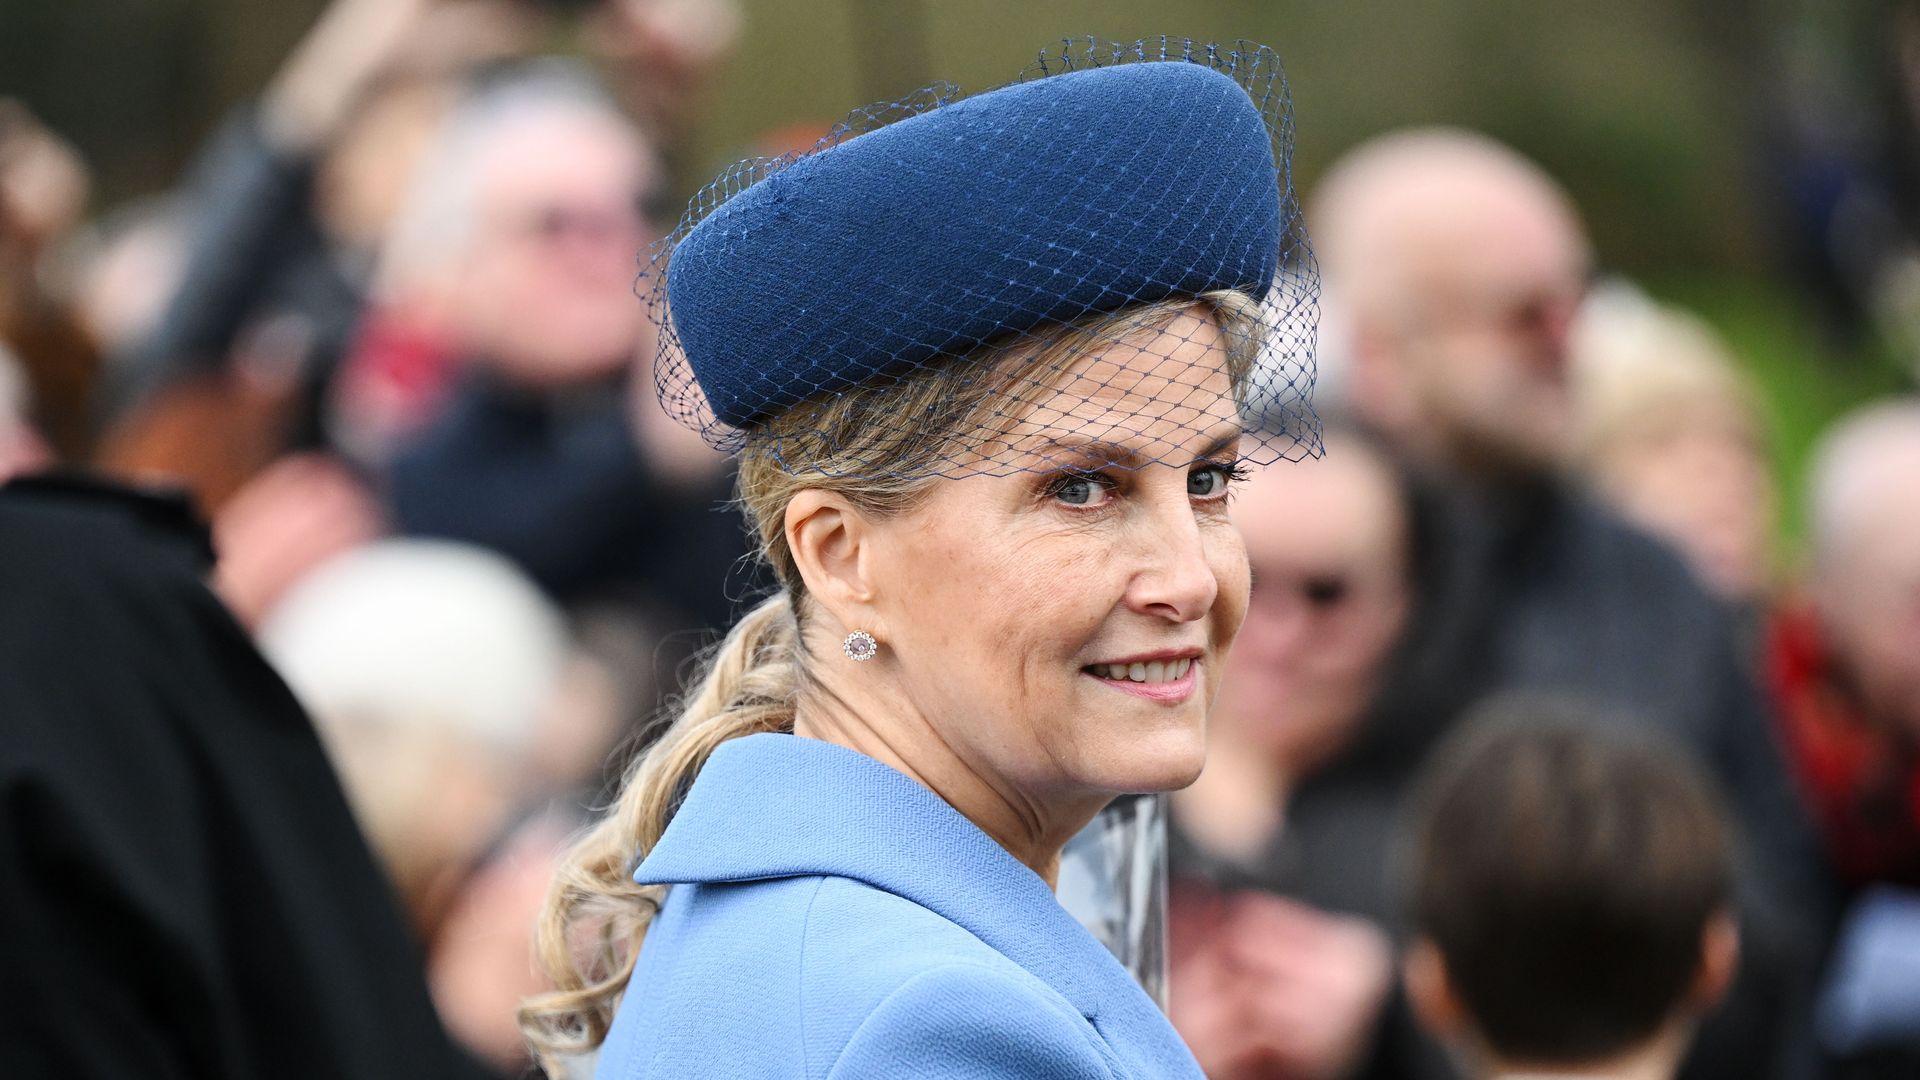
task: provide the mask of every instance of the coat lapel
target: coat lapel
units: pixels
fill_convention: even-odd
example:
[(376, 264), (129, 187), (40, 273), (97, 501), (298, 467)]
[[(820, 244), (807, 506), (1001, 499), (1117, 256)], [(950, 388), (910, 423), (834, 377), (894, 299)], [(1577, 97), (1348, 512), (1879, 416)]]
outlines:
[(1167, 1062), (1192, 1060), (1156, 1007), (1108, 951), (1062, 908), (1044, 881), (933, 792), (887, 765), (835, 744), (784, 734), (755, 734), (726, 742), (709, 758), (663, 836), (634, 873), (639, 884), (727, 882), (822, 874), (856, 880), (907, 899), (959, 925), (1054, 989), (1100, 1029), (1117, 1053), (1164, 1069)]

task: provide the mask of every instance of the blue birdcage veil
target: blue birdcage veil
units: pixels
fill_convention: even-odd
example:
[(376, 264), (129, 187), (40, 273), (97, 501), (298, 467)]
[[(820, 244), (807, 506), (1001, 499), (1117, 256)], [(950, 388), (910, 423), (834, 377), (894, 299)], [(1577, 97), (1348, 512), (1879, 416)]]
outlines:
[(659, 334), (654, 376), (662, 406), (721, 450), (762, 449), (790, 470), (952, 477), (1057, 468), (1059, 446), (1094, 447), (1121, 467), (1191, 455), (1192, 434), (1229, 428), (1242, 433), (1238, 455), (1255, 464), (1319, 455), (1321, 434), (1310, 403), (1319, 280), (1292, 183), (1292, 108), (1279, 58), (1263, 45), (1215, 46), (1165, 38), (1122, 45), (1068, 39), (1004, 87), (967, 97), (948, 83), (854, 112), (808, 152), (738, 162), (696, 195), (676, 228), (645, 255), (641, 286)]

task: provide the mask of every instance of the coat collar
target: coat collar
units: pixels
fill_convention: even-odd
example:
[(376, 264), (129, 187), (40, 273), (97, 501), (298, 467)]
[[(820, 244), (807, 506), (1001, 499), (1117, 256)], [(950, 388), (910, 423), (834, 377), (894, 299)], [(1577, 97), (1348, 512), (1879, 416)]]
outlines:
[(1147, 1019), (1173, 1037), (1156, 1008), (1109, 952), (1062, 907), (1044, 881), (928, 788), (875, 759), (832, 743), (785, 734), (755, 734), (724, 742), (710, 757), (660, 840), (634, 874), (640, 884), (727, 882), (809, 875), (844, 876), (897, 895), (951, 920), (1056, 990), (1092, 1021), (1103, 1016), (1137, 1030)]

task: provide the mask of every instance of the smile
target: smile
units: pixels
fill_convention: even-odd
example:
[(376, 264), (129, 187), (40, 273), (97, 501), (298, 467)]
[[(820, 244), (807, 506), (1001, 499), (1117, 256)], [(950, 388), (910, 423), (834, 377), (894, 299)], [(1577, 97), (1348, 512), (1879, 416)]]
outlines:
[(1151, 683), (1156, 684), (1185, 678), (1193, 663), (1192, 658), (1182, 658), (1174, 660), (1144, 663), (1098, 664), (1092, 665), (1087, 669), (1097, 677), (1113, 680), (1125, 680), (1137, 683)]
[(1165, 704), (1181, 704), (1192, 696), (1197, 684), (1196, 668), (1197, 662), (1195, 657), (1180, 657), (1163, 660), (1092, 664), (1082, 669), (1082, 673), (1112, 689)]

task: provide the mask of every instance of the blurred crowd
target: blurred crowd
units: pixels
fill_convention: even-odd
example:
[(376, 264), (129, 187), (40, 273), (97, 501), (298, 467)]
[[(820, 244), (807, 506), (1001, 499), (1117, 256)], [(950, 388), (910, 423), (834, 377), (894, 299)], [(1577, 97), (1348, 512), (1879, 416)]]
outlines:
[[(1325, 288), (1319, 406), (1328, 423), (1326, 458), (1257, 472), (1233, 505), (1255, 571), (1254, 597), (1217, 706), (1206, 773), (1172, 800), (1172, 1017), (1212, 1077), (1434, 1077), (1598, 1070), (1621, 1076), (1878, 1078), (1920, 1075), (1920, 395), (1873, 402), (1824, 433), (1806, 483), (1805, 553), (1784, 553), (1770, 403), (1714, 327), (1598, 272), (1580, 212), (1555, 180), (1517, 151), (1471, 131), (1431, 128), (1382, 134), (1333, 163), (1306, 201)], [(528, 939), (554, 859), (692, 656), (756, 589), (725, 460), (653, 403), (654, 326), (633, 291), (637, 253), (673, 227), (683, 143), (740, 24), (730, 0), (614, 0), (576, 7), (470, 0), (334, 0), (258, 97), (226, 119), (174, 187), (98, 214), (82, 158), (22, 102), (0, 101), (0, 479), (77, 468), (189, 488), (213, 521), (217, 591), (308, 709), (418, 940), (441, 1021), (475, 1058), (503, 1077), (528, 1067), (512, 1014), (535, 982)]]

